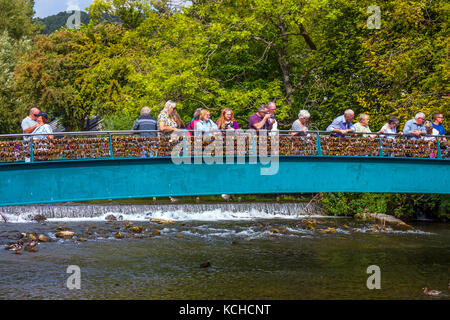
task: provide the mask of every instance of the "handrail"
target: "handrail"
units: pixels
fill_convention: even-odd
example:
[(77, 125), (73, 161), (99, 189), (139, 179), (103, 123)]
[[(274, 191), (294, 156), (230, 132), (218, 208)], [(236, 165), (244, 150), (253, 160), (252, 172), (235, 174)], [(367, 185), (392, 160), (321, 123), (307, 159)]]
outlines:
[[(52, 135), (57, 136), (80, 136), (117, 135), (134, 135), (144, 133), (159, 133), (157, 134), (165, 135), (164, 131), (156, 130), (118, 130), (116, 131), (90, 131), (68, 132), (53, 132)], [(351, 136), (358, 135), (356, 136), (367, 135), (385, 136), (408, 137), (417, 137), (411, 134), (393, 133), (385, 133), (373, 132), (369, 133), (363, 132), (353, 132), (345, 134), (345, 136)], [(47, 135), (42, 133), (29, 134), (25, 134), (0, 134), (0, 138), (12, 138), (27, 137)], [(321, 134), (333, 136), (333, 133), (329, 131), (317, 130), (309, 130), (305, 133), (310, 134), (322, 135)], [(450, 140), (450, 135), (421, 135), (421, 137), (449, 138)], [(277, 130), (276, 132), (282, 133), (299, 133), (303, 131), (291, 130)], [(185, 132), (202, 132), (197, 130), (190, 130), (180, 129), (180, 131)], [(247, 132), (251, 129), (238, 129), (237, 132)], [(226, 130), (220, 130), (220, 129), (216, 131), (222, 132), (226, 132)], [(269, 132), (274, 132), (276, 131), (266, 131)]]
[[(201, 152), (209, 152), (202, 149), (214, 142), (219, 149), (214, 149), (214, 154), (222, 154), (225, 150), (220, 148), (222, 135), (218, 131), (223, 133), (232, 131), (219, 130), (206, 134), (197, 130), (183, 130), (177, 131), (178, 138), (174, 138), (172, 134), (164, 134), (158, 130), (126, 130), (118, 131), (53, 132), (54, 139), (20, 139), (20, 137), (33, 136), (37, 134), (22, 134), (0, 135), (0, 163), (72, 160), (81, 159), (99, 159), (170, 157), (177, 141), (183, 140), (183, 154), (189, 154), (192, 146), (196, 151), (200, 145)], [(297, 135), (302, 131), (279, 130), (276, 135), (269, 135), (272, 140), (267, 142), (267, 150), (281, 156), (322, 156), (377, 157), (449, 159), (450, 148), (443, 141), (442, 136), (425, 135), (434, 139), (408, 139), (409, 135), (382, 133), (366, 133), (362, 132), (350, 133), (344, 137), (335, 136), (327, 131), (314, 130), (306, 131), (307, 135)], [(266, 143), (260, 138), (265, 136), (260, 129), (259, 134), (254, 130), (245, 130), (241, 129), (234, 132), (233, 136), (238, 137), (237, 142), (239, 146), (234, 146), (236, 152), (242, 155), (242, 143), (238, 141), (243, 138), (245, 153), (251, 157), (250, 161), (255, 161), (259, 153), (266, 154), (263, 148)], [(190, 138), (199, 138), (203, 141), (198, 145), (196, 139), (193, 147)], [(144, 133), (155, 133), (153, 135), (140, 135)], [(227, 147), (225, 152), (233, 151)], [(193, 132), (190, 137), (186, 132)], [(274, 132), (264, 131), (269, 134)]]

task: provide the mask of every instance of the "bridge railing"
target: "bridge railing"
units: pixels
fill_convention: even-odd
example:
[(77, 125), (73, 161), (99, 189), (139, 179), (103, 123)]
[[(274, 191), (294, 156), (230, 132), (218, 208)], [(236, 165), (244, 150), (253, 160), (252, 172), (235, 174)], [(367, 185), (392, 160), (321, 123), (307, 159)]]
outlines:
[(450, 148), (447, 141), (450, 137), (423, 136), (426, 140), (418, 140), (414, 137), (397, 134), (359, 133), (350, 134), (343, 137), (332, 136), (329, 132), (321, 131), (309, 131), (305, 133), (283, 130), (267, 135), (256, 135), (252, 132), (246, 131), (236, 131), (231, 135), (226, 132), (215, 132), (205, 136), (198, 136), (195, 132), (181, 131), (176, 135), (168, 135), (158, 131), (142, 130), (140, 131), (105, 131), (83, 132), (60, 132), (54, 133), (54, 139), (35, 139), (36, 134), (24, 134), (0, 135), (0, 163), (15, 163), (45, 161), (59, 161), (89, 159), (134, 158), (164, 158), (171, 157), (174, 149), (177, 145), (182, 147), (177, 155), (182, 155), (185, 150), (189, 150), (188, 155), (230, 155), (245, 156), (263, 154), (286, 156), (327, 156), (376, 157), (449, 159)]

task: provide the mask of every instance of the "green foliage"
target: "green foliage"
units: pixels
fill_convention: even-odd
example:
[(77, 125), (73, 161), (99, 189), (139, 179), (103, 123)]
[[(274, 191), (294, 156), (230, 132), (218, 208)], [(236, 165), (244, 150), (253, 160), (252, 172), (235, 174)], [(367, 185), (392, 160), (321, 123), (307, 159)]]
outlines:
[[(247, 126), (248, 119), (261, 103), (276, 100), (278, 106), (277, 115), (282, 129), (289, 129), (300, 109), (307, 108), (312, 116), (308, 128), (323, 129), (347, 108), (353, 108), (357, 114), (365, 112), (371, 115), (371, 130), (378, 130), (390, 115), (397, 115), (404, 123), (420, 109), (429, 114), (438, 110), (445, 112), (448, 108), (448, 46), (446, 42), (448, 7), (444, 1), (385, 1), (381, 7), (382, 19), (382, 30), (369, 30), (366, 24), (368, 16), (365, 9), (373, 3), (368, 0), (315, 0), (304, 2), (293, 0), (206, 1), (200, 0), (192, 1), (192, 6), (177, 11), (170, 0), (95, 0), (88, 10), (92, 20), (87, 28), (70, 32), (74, 45), (57, 41), (65, 31), (58, 36), (49, 36), (49, 41), (72, 49), (59, 52), (56, 56), (48, 49), (42, 56), (44, 76), (37, 80), (36, 73), (17, 77), (30, 82), (27, 90), (20, 88), (19, 96), (34, 102), (44, 102), (46, 94), (56, 90), (36, 90), (35, 83), (65, 88), (59, 95), (67, 109), (68, 100), (73, 101), (70, 113), (54, 106), (55, 101), (44, 104), (68, 124), (75, 113), (79, 123), (83, 116), (94, 115), (137, 114), (142, 106), (149, 106), (156, 117), (167, 99), (177, 100), (179, 112), (186, 123), (196, 108), (203, 107), (211, 110), (213, 119), (217, 118), (224, 107), (232, 108), (241, 126)], [(122, 23), (108, 24), (103, 20), (104, 16), (117, 16)], [(36, 38), (34, 45), (36, 52), (40, 52), (43, 38)], [(35, 55), (30, 55), (23, 63), (36, 65)], [(65, 61), (63, 69), (56, 68), (61, 60)], [(28, 89), (36, 91), (31, 100)], [(77, 128), (81, 126), (72, 122), (71, 127)], [(18, 68), (19, 76), (24, 69)]]
[(89, 117), (94, 113), (99, 116), (113, 112), (121, 100), (120, 91), (124, 76), (127, 72), (127, 66), (122, 64), (119, 56), (123, 48), (120, 44), (124, 31), (119, 25), (101, 25), (100, 26), (78, 30), (70, 30), (64, 29), (47, 36), (43, 35), (35, 37), (33, 49), (22, 62), (16, 67), (16, 89), (26, 101), (38, 104), (53, 117), (60, 117), (67, 130), (83, 130), (85, 119)]
[(93, 4), (89, 7), (88, 12), (94, 23), (101, 23), (105, 16), (110, 17), (112, 16), (117, 17), (122, 21), (125, 27), (133, 29), (139, 26), (144, 21), (146, 14), (149, 10), (149, 5), (148, 1), (142, 0), (94, 0)]
[(21, 55), (27, 52), (31, 49), (31, 40), (16, 40), (9, 37), (8, 33), (5, 30), (0, 36), (0, 113), (3, 115), (0, 118), (0, 132), (17, 132), (17, 128), (20, 128), (20, 122), (21, 120), (27, 112), (26, 107), (21, 102), (21, 97), (16, 96), (14, 93), (14, 69)]
[(0, 0), (0, 112), (2, 116), (0, 120), (0, 133), (6, 133), (21, 132), (20, 125), (21, 119), (27, 115), (27, 107), (22, 96), (15, 93), (14, 88), (14, 70), (21, 57), (26, 54), (31, 48), (31, 42), (29, 39), (40, 30), (40, 27), (34, 23), (32, 17), (34, 14), (33, 8), (34, 2), (27, 0)]
[(424, 111), (431, 121), (431, 114), (437, 112), (448, 112), (450, 104), (448, 92), (449, 68), (449, 59), (450, 47), (448, 43), (448, 19), (450, 11), (450, 7), (447, 1), (435, 1), (417, 0), (415, 1), (388, 1), (382, 6), (383, 16), (382, 28), (378, 31), (370, 33), (360, 39), (363, 48), (361, 56), (377, 81), (373, 83), (371, 91), (364, 95), (360, 93), (359, 100), (362, 106), (378, 102), (379, 106), (377, 112), (386, 116), (395, 115), (403, 122), (408, 121), (417, 111)]
[(408, 194), (380, 194), (358, 193), (325, 193), (322, 198), (321, 203), (328, 215), (345, 216), (352, 216), (359, 213), (380, 213), (389, 214), (399, 218), (412, 219), (418, 214), (423, 214), (429, 217), (436, 218), (442, 220), (449, 220), (450, 216), (450, 196), (446, 195)]
[(34, 4), (34, 0), (0, 0), (0, 33), (7, 31), (10, 37), (16, 40), (19, 40), (25, 37), (30, 37), (39, 32), (40, 26), (33, 21), (34, 9), (33, 11)]
[(114, 115), (105, 116), (103, 119), (102, 126), (103, 130), (108, 131), (128, 130), (132, 130), (133, 128), (134, 123), (137, 118), (122, 114), (112, 114)]

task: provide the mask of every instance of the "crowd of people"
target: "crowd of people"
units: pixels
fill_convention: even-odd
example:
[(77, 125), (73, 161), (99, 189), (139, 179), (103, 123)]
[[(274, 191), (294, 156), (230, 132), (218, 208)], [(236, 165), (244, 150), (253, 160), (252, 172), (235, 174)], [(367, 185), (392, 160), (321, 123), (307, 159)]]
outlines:
[[(210, 112), (206, 109), (199, 108), (195, 110), (192, 120), (186, 126), (176, 111), (176, 102), (168, 101), (157, 119), (150, 116), (150, 109), (146, 107), (141, 109), (141, 115), (134, 124), (133, 130), (159, 130), (167, 135), (175, 131), (187, 129), (192, 136), (192, 131), (199, 131), (206, 135), (211, 135), (218, 131), (225, 130), (239, 130), (239, 125), (235, 119), (233, 111), (229, 108), (224, 108), (218, 120), (214, 122), (211, 118)], [(396, 132), (400, 121), (396, 116), (389, 117), (388, 121), (378, 132), (384, 138), (395, 139), (396, 135), (407, 135), (408, 139), (416, 139), (431, 140), (436, 138), (431, 136), (443, 136), (447, 133), (442, 125), (444, 118), (442, 113), (434, 113), (433, 122), (426, 120), (424, 113), (418, 112), (414, 118), (406, 122), (402, 132)], [(359, 116), (357, 124), (352, 122), (356, 114), (350, 109), (346, 109), (344, 114), (334, 119), (332, 123), (325, 129), (333, 136), (342, 137), (350, 133), (362, 133), (365, 138), (373, 135), (369, 125), (370, 118), (368, 114), (363, 113)], [(278, 122), (276, 118), (276, 103), (272, 101), (259, 107), (258, 111), (251, 115), (249, 119), (249, 128), (256, 130), (266, 130), (270, 133), (275, 133), (278, 129)], [(311, 115), (307, 110), (299, 110), (298, 119), (293, 122), (291, 129), (291, 136), (305, 136), (309, 135), (307, 125)], [(151, 133), (141, 133), (145, 136), (156, 135), (156, 131)]]
[[(168, 100), (156, 120), (151, 114), (151, 109), (147, 107), (141, 108), (141, 116), (134, 122), (133, 131), (149, 131), (140, 133), (141, 136), (157, 136), (157, 131), (169, 135), (179, 130), (188, 130), (187, 134), (192, 135), (194, 131), (201, 132), (203, 136), (210, 136), (220, 131), (227, 130), (239, 130), (239, 124), (235, 119), (233, 111), (229, 108), (224, 108), (217, 122), (212, 121), (210, 111), (203, 108), (196, 109), (190, 122), (186, 125), (176, 111), (177, 105), (174, 101)], [(433, 122), (427, 120), (424, 112), (418, 112), (413, 119), (407, 120), (402, 131), (396, 131), (400, 120), (394, 116), (390, 117), (378, 132), (382, 138), (394, 139), (398, 135), (403, 135), (412, 140), (433, 140), (440, 136), (445, 136), (446, 132), (443, 125), (444, 115), (438, 112), (433, 115)], [(352, 123), (355, 116), (354, 110), (347, 109), (344, 113), (333, 120), (326, 130), (331, 136), (342, 137), (348, 134), (359, 133), (364, 137), (376, 136), (369, 127), (370, 117), (365, 113), (360, 114), (357, 123)], [(41, 112), (38, 107), (32, 107), (29, 114), (22, 122), (23, 134), (34, 134), (32, 139), (43, 139), (48, 138), (53, 139), (53, 132), (48, 122), (48, 116), (45, 112)], [(276, 103), (272, 101), (267, 104), (262, 104), (256, 112), (249, 117), (249, 128), (254, 129), (257, 133), (261, 130), (265, 130), (271, 135), (277, 134), (278, 128), (278, 122), (276, 118)], [(308, 122), (311, 116), (307, 110), (299, 110), (298, 119), (293, 122), (290, 135), (295, 136), (308, 136)], [(441, 141), (446, 141), (446, 137), (441, 137)]]

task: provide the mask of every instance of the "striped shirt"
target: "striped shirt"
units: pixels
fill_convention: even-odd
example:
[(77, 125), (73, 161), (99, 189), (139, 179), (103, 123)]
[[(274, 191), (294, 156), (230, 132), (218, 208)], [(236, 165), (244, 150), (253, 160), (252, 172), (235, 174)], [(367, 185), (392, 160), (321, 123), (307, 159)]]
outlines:
[[(154, 117), (150, 116), (142, 116), (137, 119), (135, 123), (134, 122), (133, 130), (158, 130), (157, 125), (156, 119)], [(147, 132), (143, 133), (140, 133), (141, 136), (148, 137), (150, 136), (153, 137), (157, 136), (157, 132)]]

